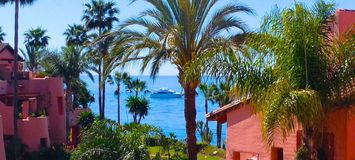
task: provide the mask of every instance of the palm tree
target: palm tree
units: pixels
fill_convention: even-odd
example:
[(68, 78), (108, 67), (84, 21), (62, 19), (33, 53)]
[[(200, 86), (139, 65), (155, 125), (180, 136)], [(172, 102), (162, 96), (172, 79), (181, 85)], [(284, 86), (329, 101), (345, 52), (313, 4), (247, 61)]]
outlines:
[(69, 113), (73, 108), (72, 103), (73, 91), (72, 89), (73, 85), (76, 81), (80, 81), (79, 77), (81, 73), (85, 73), (92, 79), (90, 80), (94, 80), (93, 76), (89, 70), (90, 69), (90, 65), (88, 61), (83, 53), (83, 48), (78, 46), (69, 46), (67, 47), (62, 49), (62, 53), (60, 54), (55, 54), (49, 55), (45, 60), (50, 62), (48, 67), (46, 71), (51, 75), (54, 76), (59, 76), (63, 78), (64, 82), (66, 85), (66, 102), (67, 106), (66, 108), (66, 112), (67, 138), (69, 135)]
[[(85, 8), (84, 13), (82, 19), (85, 23), (86, 30), (91, 31), (95, 30), (97, 31), (96, 35), (99, 37), (111, 30), (114, 22), (118, 21), (117, 17), (114, 17), (120, 12), (115, 6), (115, 2), (106, 2), (103, 0), (92, 0), (91, 3), (85, 3), (86, 10)], [(98, 67), (97, 71), (99, 75), (99, 101), (100, 119), (104, 119), (105, 102), (104, 98), (105, 92), (105, 82), (102, 78), (102, 71), (103, 61), (105, 60), (108, 53), (108, 44), (102, 43), (98, 43), (97, 54), (98, 60), (96, 61)]]
[[(215, 85), (210, 85), (210, 86), (206, 83), (202, 83), (204, 84), (200, 84), (199, 88), (203, 94), (205, 99), (204, 102), (205, 110), (205, 114), (208, 114), (208, 100), (213, 101), (212, 98), (213, 91), (215, 90)], [(206, 135), (204, 136), (208, 137), (208, 130), (209, 132), (208, 121), (206, 117), (205, 121), (205, 125), (207, 133), (206, 131), (205, 133)]]
[[(318, 1), (313, 7), (309, 8), (300, 3), (295, 3), (294, 7), (281, 10), (276, 9), (266, 16), (258, 34), (252, 36), (249, 44), (252, 50), (246, 50), (246, 55), (255, 55), (249, 56), (239, 57), (239, 60), (235, 60), (226, 67), (219, 67), (218, 72), (228, 76), (233, 70), (236, 90), (238, 94), (244, 96), (249, 96), (255, 110), (261, 113), (263, 134), (269, 145), (272, 145), (276, 128), (286, 135), (296, 129), (296, 124), (301, 124), (303, 129), (303, 146), (307, 152), (302, 159), (316, 159), (317, 154), (316, 149), (316, 143), (314, 140), (318, 134), (317, 130), (326, 128), (321, 128), (325, 118), (333, 111), (343, 107), (349, 107), (349, 104), (354, 103), (354, 91), (348, 88), (354, 86), (353, 80), (354, 74), (354, 56), (352, 55), (354, 50), (354, 40), (353, 36), (340, 45), (335, 40), (338, 38), (329, 38), (330, 32), (327, 27), (335, 12), (334, 4), (322, 1)], [(343, 94), (346, 89), (349, 93)]]
[[(17, 126), (18, 112), (18, 104), (17, 100), (18, 86), (18, 80), (17, 76), (18, 70), (17, 71), (18, 66), (17, 61), (18, 63), (18, 33), (19, 11), (19, 7), (20, 3), (22, 6), (30, 5), (36, 1), (37, 0), (0, 0), (0, 6), (5, 5), (9, 3), (15, 3), (15, 23), (14, 30), (15, 28), (14, 35), (14, 64), (13, 68), (14, 72), (14, 84), (13, 82), (14, 92), (13, 102), (14, 110), (14, 123), (13, 121), (14, 127), (14, 137), (15, 137), (14, 141), (16, 141), (16, 139), (18, 136)], [(16, 160), (18, 155), (18, 150), (17, 145), (14, 145), (15, 157)]]
[(115, 94), (117, 95), (117, 103), (118, 107), (117, 105), (118, 115), (117, 114), (118, 118), (117, 116), (118, 120), (117, 121), (120, 125), (120, 86), (121, 82), (123, 82), (127, 81), (127, 80), (129, 76), (126, 72), (120, 73), (122, 72), (116, 72), (114, 76), (114, 79), (117, 86), (117, 90), (116, 88)]
[(129, 84), (131, 85), (128, 85), (128, 90), (133, 91), (135, 92), (135, 96), (138, 97), (139, 92), (146, 92), (147, 86), (146, 87), (146, 82), (144, 81), (138, 80), (140, 79), (134, 79), (136, 80), (132, 80)]
[(149, 106), (149, 102), (146, 98), (142, 98), (134, 96), (130, 96), (127, 100), (127, 104), (126, 104), (129, 109), (129, 112), (132, 113), (133, 119), (134, 122), (140, 124), (142, 118), (143, 118), (147, 115), (148, 115)]
[[(169, 1), (159, 0), (144, 0), (153, 7), (141, 13), (138, 17), (128, 19), (122, 26), (124, 31), (131, 36), (131, 44), (136, 51), (131, 56), (135, 57), (140, 53), (146, 55), (143, 61), (142, 70), (145, 70), (149, 65), (151, 68), (151, 76), (155, 77), (158, 73), (163, 63), (168, 61), (175, 65), (178, 71), (179, 82), (184, 89), (185, 97), (185, 103), (184, 110), (186, 123), (188, 159), (193, 160), (197, 160), (196, 133), (196, 112), (195, 103), (196, 89), (200, 83), (201, 73), (198, 66), (190, 75), (186, 73), (187, 67), (208, 53), (213, 54), (213, 50), (220, 47), (222, 43), (231, 43), (236, 35), (238, 37), (239, 30), (245, 33), (246, 29), (244, 22), (237, 18), (235, 14), (246, 13), (252, 13), (252, 10), (245, 6), (232, 2), (223, 4), (224, 0), (206, 0), (202, 1), (192, 0)], [(128, 28), (136, 25), (143, 28), (136, 31)], [(224, 33), (229, 30), (236, 31), (226, 36)], [(148, 50), (148, 54), (144, 54), (141, 50)], [(222, 6), (217, 8), (216, 6)]]
[(48, 44), (48, 39), (49, 41), (50, 37), (46, 35), (46, 33), (47, 31), (39, 27), (35, 28), (32, 28), (26, 32), (24, 33), (25, 39), (25, 44), (36, 48), (41, 48), (41, 49), (45, 48)]
[(1, 44), (4, 40), (4, 37), (7, 35), (2, 31), (2, 27), (0, 27), (0, 42)]
[[(229, 103), (232, 102), (232, 97), (230, 96), (231, 92), (231, 82), (227, 81), (225, 82), (223, 82), (219, 83), (218, 87), (216, 86), (212, 88), (211, 99), (213, 99), (213, 102), (217, 102), (220, 108)], [(217, 147), (220, 148), (221, 148), (222, 140), (222, 124), (218, 122), (217, 123)]]
[(86, 31), (84, 27), (85, 26), (75, 24), (73, 25), (69, 25), (64, 34), (66, 38), (66, 42), (67, 46), (74, 45), (83, 45), (87, 40), (88, 42), (88, 36)]
[(24, 57), (25, 57), (26, 61), (26, 65), (30, 71), (34, 72), (39, 71), (39, 68), (41, 64), (41, 62), (44, 57), (44, 50), (37, 47), (36, 47), (29, 45), (25, 45), (26, 50), (24, 50), (20, 49), (21, 52)]

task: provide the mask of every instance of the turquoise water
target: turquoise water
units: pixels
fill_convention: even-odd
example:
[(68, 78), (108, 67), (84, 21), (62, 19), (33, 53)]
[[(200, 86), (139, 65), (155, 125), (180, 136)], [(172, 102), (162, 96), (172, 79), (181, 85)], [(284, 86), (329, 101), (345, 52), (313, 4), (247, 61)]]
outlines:
[[(149, 99), (150, 103), (150, 108), (148, 116), (141, 122), (153, 125), (158, 126), (163, 129), (164, 133), (167, 134), (172, 132), (180, 139), (186, 139), (184, 112), (184, 98), (163, 99), (159, 99), (149, 98), (149, 95), (142, 94), (141, 96), (145, 96)], [(159, 88), (164, 87), (180, 92), (183, 91), (179, 84), (176, 76), (158, 76), (155, 80), (151, 80), (149, 76), (139, 76), (134, 78), (138, 78), (142, 80), (146, 81), (148, 89), (152, 91)], [(110, 119), (117, 120), (117, 97), (113, 94), (116, 88), (116, 84), (112, 85), (106, 84), (106, 103), (105, 116)], [(81, 79), (86, 82), (90, 91), (95, 97), (96, 101), (90, 105), (90, 107), (94, 113), (99, 114), (98, 103), (98, 95), (97, 76), (95, 82), (93, 82), (86, 76), (81, 76)], [(121, 122), (124, 123), (128, 122), (132, 122), (132, 117), (129, 113), (125, 105), (127, 97), (134, 93), (129, 93), (124, 90), (126, 89), (121, 89), (121, 99), (120, 103), (121, 107), (120, 111), (121, 113)], [(204, 102), (204, 98), (202, 93), (198, 93), (198, 95), (196, 98), (197, 120), (205, 120)], [(210, 122), (209, 125), (214, 134), (212, 144), (215, 144), (216, 136), (216, 122)], [(210, 112), (217, 108), (217, 104), (209, 103), (209, 112)], [(225, 139), (226, 128), (226, 124), (223, 124), (223, 135), (222, 139)], [(197, 135), (198, 139), (201, 138)], [(125, 87), (122, 84), (121, 87)]]

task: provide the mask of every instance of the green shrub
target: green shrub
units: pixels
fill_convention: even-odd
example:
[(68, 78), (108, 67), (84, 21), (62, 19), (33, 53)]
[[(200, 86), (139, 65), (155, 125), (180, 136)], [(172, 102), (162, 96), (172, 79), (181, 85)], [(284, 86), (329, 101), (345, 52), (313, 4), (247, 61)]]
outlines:
[(81, 142), (78, 146), (73, 152), (71, 159), (93, 159), (97, 160), (104, 159), (120, 159), (145, 160), (149, 159), (148, 149), (145, 144), (144, 135), (143, 133), (132, 130), (125, 130), (114, 121), (100, 120), (96, 120), (88, 127), (84, 128), (81, 138)]
[(85, 112), (81, 112), (79, 115), (78, 120), (78, 124), (83, 125), (81, 126), (86, 127), (93, 123), (95, 119), (95, 115), (90, 111), (83, 111)]

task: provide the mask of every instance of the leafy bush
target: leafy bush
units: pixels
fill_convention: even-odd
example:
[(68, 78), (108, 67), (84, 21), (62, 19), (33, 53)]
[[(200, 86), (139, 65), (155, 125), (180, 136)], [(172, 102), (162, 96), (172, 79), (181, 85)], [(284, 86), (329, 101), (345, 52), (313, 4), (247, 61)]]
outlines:
[(81, 126), (86, 127), (94, 122), (95, 118), (95, 115), (90, 111), (83, 111), (85, 112), (81, 112), (79, 115), (78, 120), (78, 124), (83, 125)]
[(196, 123), (196, 130), (197, 132), (200, 136), (202, 140), (202, 142), (204, 142), (208, 144), (210, 144), (213, 138), (213, 134), (212, 130), (208, 129), (207, 131), (206, 123), (205, 125), (203, 121), (199, 121), (197, 122)]
[(71, 159), (93, 159), (97, 160), (104, 159), (111, 159), (134, 160), (144, 160), (149, 159), (149, 155), (144, 139), (144, 134), (133, 129), (131, 130), (124, 130), (123, 128), (113, 121), (103, 120), (95, 120), (92, 124), (85, 128), (82, 133), (81, 142), (78, 146), (73, 152)]
[(29, 160), (49, 160), (47, 159), (54, 160), (69, 160), (70, 158), (70, 153), (64, 149), (64, 146), (60, 145), (55, 145), (48, 148), (41, 148), (39, 149), (41, 150), (32, 152), (24, 154), (24, 159)]
[(28, 149), (28, 146), (24, 144), (23, 144), (21, 140), (16, 138), (15, 140), (14, 137), (8, 137), (10, 138), (5, 138), (5, 147), (6, 159), (9, 160), (13, 160), (15, 159), (14, 148), (15, 142), (16, 144), (19, 152), (16, 154), (18, 154), (18, 158), (20, 158), (20, 160), (25, 159), (23, 158), (26, 154)]

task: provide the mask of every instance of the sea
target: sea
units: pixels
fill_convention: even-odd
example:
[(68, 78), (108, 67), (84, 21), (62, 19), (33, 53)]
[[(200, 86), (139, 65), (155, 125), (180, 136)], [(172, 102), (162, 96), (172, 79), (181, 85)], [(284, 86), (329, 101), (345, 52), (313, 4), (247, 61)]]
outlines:
[[(186, 139), (186, 134), (184, 112), (184, 98), (172, 98), (166, 99), (150, 98), (148, 94), (141, 93), (140, 96), (145, 96), (149, 100), (150, 104), (149, 103), (150, 108), (146, 117), (140, 122), (160, 127), (167, 136), (170, 133), (174, 133), (178, 139), (182, 140)], [(157, 76), (154, 80), (148, 76), (132, 76), (133, 79), (137, 78), (146, 82), (148, 91), (152, 91), (164, 87), (174, 90), (178, 92), (183, 92), (182, 88), (178, 82), (177, 76)], [(111, 84), (106, 83), (105, 117), (113, 120), (117, 120), (117, 97), (114, 93), (117, 87), (116, 84), (109, 85)], [(121, 117), (120, 119), (121, 123), (128, 123), (133, 121), (132, 115), (128, 112), (128, 108), (126, 106), (126, 99), (133, 94), (126, 91), (125, 86), (121, 83), (120, 106)], [(94, 83), (87, 75), (82, 75), (81, 78), (86, 84), (91, 93), (95, 98), (95, 102), (91, 103), (90, 107), (95, 114), (99, 115), (98, 100), (98, 78), (96, 75)], [(204, 99), (203, 95), (198, 89), (196, 99), (197, 121), (201, 120), (205, 122)], [(216, 144), (216, 122), (214, 121), (209, 122), (209, 127), (213, 132), (213, 139), (211, 144)], [(210, 112), (218, 108), (218, 104), (210, 102), (209, 103), (208, 111)], [(223, 124), (222, 133), (223, 144), (226, 136), (226, 124)], [(199, 142), (201, 140), (200, 136), (196, 135)]]

